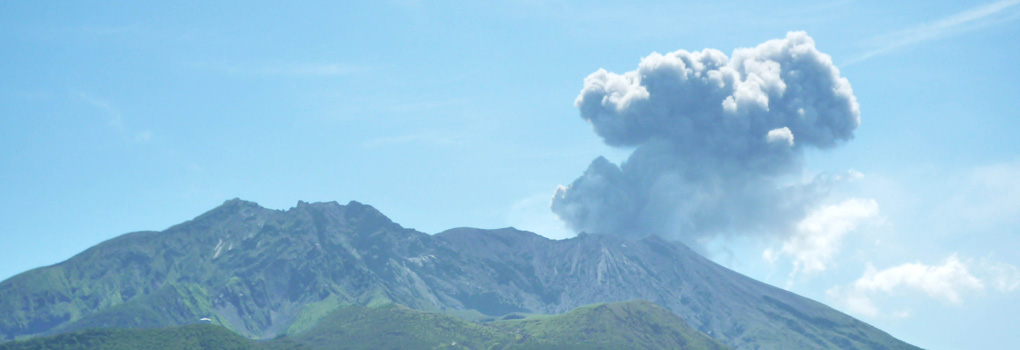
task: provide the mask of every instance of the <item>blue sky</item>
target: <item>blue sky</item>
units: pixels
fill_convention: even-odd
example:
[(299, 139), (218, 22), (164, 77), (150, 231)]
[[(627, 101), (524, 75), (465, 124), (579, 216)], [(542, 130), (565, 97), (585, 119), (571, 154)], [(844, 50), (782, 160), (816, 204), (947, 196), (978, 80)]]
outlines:
[(839, 186), (794, 233), (722, 238), (706, 243), (711, 258), (738, 271), (836, 307), (918, 346), (935, 349), (1020, 349), (1016, 312), (1020, 306), (1020, 140), (1020, 83), (1020, 1), (979, 2), (877, 1), (788, 2), (602, 3), (515, 1), (478, 5), (421, 1), (380, 1), (372, 4), (336, 3), (273, 4), (256, 2), (151, 4), (0, 2), (0, 237), (0, 280), (34, 267), (56, 263), (108, 238), (136, 230), (159, 230), (191, 218), (235, 196), (284, 210), (299, 201), (367, 202), (405, 226), (431, 233), (458, 226), (526, 228), (557, 239), (573, 236), (548, 208), (554, 190), (573, 181), (597, 155), (621, 163), (630, 151), (605, 146), (573, 105), (587, 75), (600, 68), (619, 73), (636, 69), (639, 61), (653, 52), (714, 48), (726, 53), (785, 36), (788, 31), (806, 31), (847, 78), (860, 105), (861, 122), (852, 141), (829, 151), (807, 150), (802, 177), (853, 170), (864, 176)]

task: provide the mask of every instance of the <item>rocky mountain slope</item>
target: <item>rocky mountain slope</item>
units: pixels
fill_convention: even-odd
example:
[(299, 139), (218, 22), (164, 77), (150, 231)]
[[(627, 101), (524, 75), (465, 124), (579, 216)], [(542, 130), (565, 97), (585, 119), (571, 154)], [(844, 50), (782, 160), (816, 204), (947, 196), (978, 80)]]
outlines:
[(325, 316), (345, 304), (372, 305), (393, 302), (418, 310), (445, 313), (475, 320), (517, 313), (561, 313), (587, 304), (643, 299), (669, 308), (694, 328), (736, 349), (917, 349), (873, 327), (819, 303), (746, 277), (705, 259), (683, 245), (652, 236), (638, 239), (586, 234), (558, 241), (514, 229), (486, 230), (462, 228), (431, 235), (401, 227), (370, 206), (357, 203), (302, 203), (286, 211), (265, 209), (252, 202), (232, 200), (196, 218), (163, 231), (130, 233), (100, 244), (60, 264), (28, 271), (0, 283), (0, 341), (98, 327), (132, 328), (189, 324), (204, 318), (257, 340), (309, 330)]

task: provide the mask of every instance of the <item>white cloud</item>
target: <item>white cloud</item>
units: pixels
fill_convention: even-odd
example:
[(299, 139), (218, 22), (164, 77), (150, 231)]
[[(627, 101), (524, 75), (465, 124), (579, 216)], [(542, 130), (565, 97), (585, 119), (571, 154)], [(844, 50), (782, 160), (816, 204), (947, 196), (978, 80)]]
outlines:
[(770, 249), (764, 252), (763, 257), (771, 262), (775, 262), (780, 256), (790, 256), (793, 260), (794, 270), (791, 275), (799, 273), (813, 273), (825, 271), (835, 256), (839, 252), (844, 237), (862, 224), (877, 218), (879, 211), (877, 203), (872, 199), (865, 199), (853, 198), (834, 205), (830, 205), (819, 208), (805, 218), (796, 225), (796, 232), (786, 241), (778, 252)]
[[(845, 65), (855, 64), (873, 57), (888, 53), (900, 48), (926, 41), (932, 40), (965, 30), (970, 30), (992, 22), (994, 15), (1002, 14), (1020, 4), (1020, 0), (1003, 0), (975, 7), (955, 14), (936, 21), (908, 28), (878, 37), (871, 40), (871, 49), (850, 59)], [(1017, 17), (1016, 12), (1012, 12), (1007, 19), (1013, 19)]]
[(967, 290), (984, 290), (984, 284), (969, 272), (967, 267), (954, 253), (941, 265), (926, 265), (918, 262), (904, 264), (880, 271), (870, 267), (861, 278), (854, 282), (853, 286), (854, 290), (865, 292), (882, 292), (889, 293), (902, 288), (915, 289), (923, 292), (930, 297), (954, 303), (962, 302), (960, 294)]
[(871, 297), (863, 293), (851, 291), (847, 292), (840, 288), (836, 287), (828, 290), (826, 293), (829, 298), (834, 299), (845, 308), (847, 312), (854, 314), (867, 316), (873, 318), (879, 316), (880, 312), (879, 308), (874, 303)]
[(896, 318), (903, 318), (911, 314), (910, 310), (905, 310), (883, 313), (883, 308), (877, 305), (876, 299), (880, 297), (925, 295), (929, 298), (952, 304), (961, 304), (966, 294), (985, 290), (990, 282), (999, 292), (1013, 292), (1020, 286), (1020, 270), (1015, 266), (1003, 263), (990, 263), (986, 261), (978, 263), (962, 260), (954, 253), (937, 265), (927, 265), (919, 262), (907, 263), (881, 270), (869, 266), (862, 277), (849, 285), (831, 288), (827, 292), (827, 296), (846, 308), (847, 312), (872, 317), (886, 315)]
[[(771, 144), (783, 144), (791, 148), (794, 144), (794, 136), (788, 127), (784, 127), (771, 130), (767, 133), (767, 141)], [(804, 111), (801, 108), (800, 111)]]

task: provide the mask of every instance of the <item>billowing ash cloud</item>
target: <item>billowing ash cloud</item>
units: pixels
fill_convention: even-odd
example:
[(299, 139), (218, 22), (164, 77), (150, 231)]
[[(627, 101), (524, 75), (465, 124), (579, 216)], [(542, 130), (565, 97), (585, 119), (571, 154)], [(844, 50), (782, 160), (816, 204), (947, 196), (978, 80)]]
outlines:
[(691, 52), (681, 50), (663, 55), (656, 52), (641, 60), (637, 70), (620, 74), (599, 70), (588, 76), (574, 105), (607, 145), (636, 148), (620, 167), (602, 158), (595, 159), (581, 177), (567, 187), (559, 187), (553, 198), (551, 209), (575, 231), (627, 235), (658, 234), (691, 242), (708, 235), (742, 232), (783, 230), (805, 215), (806, 210), (823, 195), (831, 176), (808, 183), (783, 184), (801, 172), (803, 148), (829, 149), (851, 139), (859, 121), (859, 108), (848, 81), (840, 75), (829, 56), (816, 50), (813, 39), (803, 32), (789, 32), (785, 39), (770, 40), (755, 47), (735, 50), (731, 58), (716, 49)]

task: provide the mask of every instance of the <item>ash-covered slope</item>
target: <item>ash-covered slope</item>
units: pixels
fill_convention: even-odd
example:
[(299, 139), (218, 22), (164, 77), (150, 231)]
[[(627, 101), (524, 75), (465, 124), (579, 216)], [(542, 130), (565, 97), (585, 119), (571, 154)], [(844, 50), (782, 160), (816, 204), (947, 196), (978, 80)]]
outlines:
[(811, 300), (756, 281), (712, 263), (681, 244), (652, 237), (629, 239), (615, 236), (585, 235), (558, 241), (514, 229), (486, 230), (464, 228), (450, 230), (433, 236), (399, 226), (371, 207), (358, 203), (301, 203), (287, 211), (269, 210), (247, 201), (233, 200), (201, 216), (161, 232), (132, 233), (104, 242), (62, 263), (26, 272), (0, 283), (0, 341), (94, 327), (149, 327), (194, 323), (203, 317), (253, 338), (269, 338), (308, 329), (330, 311), (347, 304), (366, 305), (390, 301), (420, 310), (456, 313), (467, 309), (494, 316), (515, 312), (560, 313), (588, 304), (643, 299), (665, 306), (699, 330), (737, 349), (916, 349), (868, 325)]

